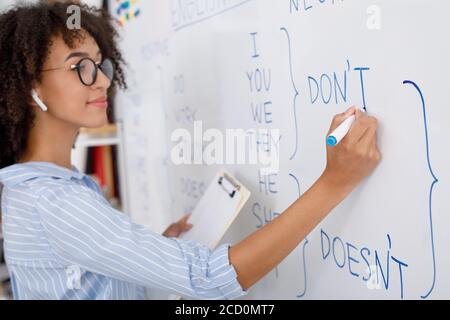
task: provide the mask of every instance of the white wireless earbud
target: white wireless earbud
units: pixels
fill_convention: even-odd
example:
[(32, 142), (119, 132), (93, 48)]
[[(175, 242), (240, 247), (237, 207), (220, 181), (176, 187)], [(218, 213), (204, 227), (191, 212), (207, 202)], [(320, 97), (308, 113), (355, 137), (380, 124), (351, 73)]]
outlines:
[(33, 99), (40, 108), (41, 110), (45, 112), (49, 109), (48, 108), (42, 101), (38, 96), (37, 92), (33, 89), (31, 93), (31, 95)]

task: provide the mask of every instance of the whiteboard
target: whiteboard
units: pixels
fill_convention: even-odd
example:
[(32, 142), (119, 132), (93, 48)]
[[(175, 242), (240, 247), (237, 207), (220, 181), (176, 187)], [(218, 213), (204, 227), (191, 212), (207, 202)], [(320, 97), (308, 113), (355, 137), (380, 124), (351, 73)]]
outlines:
[[(163, 225), (193, 208), (220, 166), (237, 177), (253, 194), (225, 237), (224, 242), (236, 243), (275, 218), (313, 184), (325, 167), (325, 138), (332, 116), (354, 104), (364, 108), (380, 120), (379, 144), (383, 159), (376, 171), (358, 187), (275, 269), (251, 289), (245, 298), (282, 299), (431, 299), (450, 298), (450, 259), (447, 248), (450, 238), (450, 184), (450, 155), (446, 130), (450, 120), (448, 77), (450, 73), (450, 46), (448, 42), (450, 2), (443, 0), (286, 0), (280, 1), (252, 0), (207, 1), (203, 0), (137, 1), (141, 15), (125, 24), (121, 31), (125, 56), (130, 62), (131, 90), (119, 94), (128, 152), (127, 156), (129, 182), (140, 181), (146, 188), (133, 183), (130, 193), (130, 214), (137, 220), (150, 226)], [(174, 165), (170, 151), (177, 144), (170, 139), (175, 130), (182, 128), (192, 131), (195, 121), (202, 121), (203, 128), (215, 128), (224, 131), (231, 128), (279, 130), (280, 164), (277, 173), (260, 175), (261, 166), (252, 164)]]

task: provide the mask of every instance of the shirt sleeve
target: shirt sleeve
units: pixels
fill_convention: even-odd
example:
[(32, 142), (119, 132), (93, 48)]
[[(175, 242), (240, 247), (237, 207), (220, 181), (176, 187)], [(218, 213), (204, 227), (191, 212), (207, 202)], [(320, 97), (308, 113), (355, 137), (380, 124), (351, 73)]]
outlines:
[(202, 299), (234, 299), (246, 294), (237, 280), (237, 274), (229, 259), (229, 244), (224, 244), (212, 251), (208, 247), (192, 241), (185, 241), (174, 238), (167, 238), (151, 231), (140, 225), (133, 223), (129, 217), (101, 200), (101, 196), (89, 188), (81, 186), (67, 186), (57, 190), (49, 188), (39, 196), (36, 207), (50, 244), (56, 256), (65, 264), (76, 265), (86, 270), (142, 286), (164, 289), (183, 296)]

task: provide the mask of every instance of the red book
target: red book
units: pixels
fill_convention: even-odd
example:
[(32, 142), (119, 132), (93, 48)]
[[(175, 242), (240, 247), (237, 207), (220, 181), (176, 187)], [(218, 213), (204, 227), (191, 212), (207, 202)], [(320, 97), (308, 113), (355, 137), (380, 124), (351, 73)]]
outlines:
[(106, 183), (105, 179), (104, 168), (104, 160), (103, 147), (95, 147), (94, 152), (94, 173), (97, 177), (99, 181), (99, 184), (103, 190)]

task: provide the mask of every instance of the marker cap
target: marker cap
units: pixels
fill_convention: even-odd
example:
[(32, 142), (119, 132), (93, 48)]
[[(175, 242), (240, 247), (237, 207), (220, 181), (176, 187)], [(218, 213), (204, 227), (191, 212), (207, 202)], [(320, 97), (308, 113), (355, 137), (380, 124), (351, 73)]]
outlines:
[(329, 136), (328, 138), (327, 136), (326, 142), (328, 146), (335, 146), (337, 143), (337, 139), (333, 136)]

